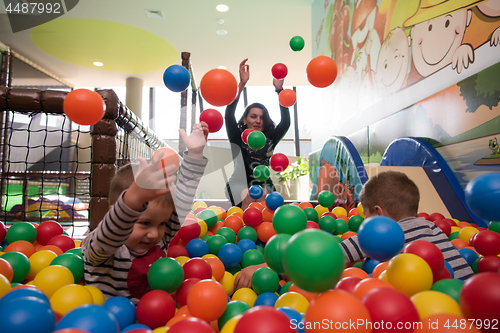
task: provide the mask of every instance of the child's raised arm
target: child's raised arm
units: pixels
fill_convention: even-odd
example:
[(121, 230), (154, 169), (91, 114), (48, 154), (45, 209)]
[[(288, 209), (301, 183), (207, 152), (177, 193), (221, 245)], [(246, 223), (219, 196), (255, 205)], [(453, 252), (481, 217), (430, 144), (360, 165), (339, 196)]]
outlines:
[(185, 145), (188, 150), (188, 156), (195, 158), (203, 158), (203, 150), (205, 146), (207, 141), (208, 131), (208, 126), (205, 122), (201, 122), (194, 125), (191, 133), (189, 137), (183, 129), (179, 129), (179, 131), (181, 138)]

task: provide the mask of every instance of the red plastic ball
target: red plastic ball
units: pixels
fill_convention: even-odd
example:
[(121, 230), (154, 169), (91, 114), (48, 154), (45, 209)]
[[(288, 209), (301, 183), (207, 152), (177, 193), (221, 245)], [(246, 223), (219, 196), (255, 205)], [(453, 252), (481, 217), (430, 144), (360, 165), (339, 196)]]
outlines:
[(202, 258), (196, 257), (190, 259), (183, 265), (184, 275), (184, 279), (193, 278), (197, 278), (201, 280), (206, 279), (211, 279), (212, 275), (212, 269), (210, 264)]
[(63, 102), (63, 109), (67, 117), (72, 121), (80, 125), (93, 125), (101, 120), (105, 113), (106, 107), (102, 97), (97, 92), (86, 89), (76, 89), (67, 94)]
[(179, 237), (181, 238), (183, 242), (187, 244), (189, 241), (195, 238), (199, 237), (201, 231), (201, 227), (199, 223), (196, 220), (192, 219), (186, 219), (185, 223), (183, 225), (179, 230), (178, 232), (180, 235)]
[(344, 290), (352, 294), (353, 294), (355, 288), (360, 281), (363, 279), (357, 276), (349, 276), (343, 278), (338, 281), (335, 287), (335, 289), (339, 289)]
[(425, 260), (431, 269), (431, 270), (435, 279), (438, 275), (439, 276), (444, 267), (445, 261), (443, 254), (439, 248), (434, 244), (428, 241), (422, 240), (415, 240), (404, 247), (403, 253), (411, 253), (416, 255), (420, 257)]
[(335, 80), (337, 75), (337, 66), (335, 62), (330, 57), (324, 56), (317, 56), (311, 60), (307, 66), (306, 70), (307, 78), (311, 85), (319, 88), (323, 88), (327, 87), (332, 84)]
[(219, 131), (222, 127), (224, 122), (223, 118), (220, 112), (214, 109), (205, 109), (200, 115), (200, 119), (199, 117), (200, 122), (204, 121), (203, 122), (207, 123), (209, 130), (210, 133), (214, 133)]
[(289, 107), (293, 106), (296, 102), (296, 94), (293, 90), (289, 89), (283, 89), (279, 94), (279, 103), (284, 107)]
[(160, 148), (153, 153), (152, 158), (153, 160), (162, 150), (163, 154), (163, 155), (157, 166), (158, 169), (164, 169), (174, 164), (175, 168), (175, 169), (168, 173), (170, 174), (174, 173), (179, 167), (180, 160), (179, 159), (179, 155), (173, 149), (166, 147), (162, 147), (164, 148)]
[(179, 308), (187, 304), (187, 299), (189, 292), (193, 286), (201, 280), (197, 278), (187, 278), (189, 279), (185, 279), (175, 293), (175, 300), (178, 307)]
[(480, 258), (477, 264), (477, 269), (478, 273), (488, 272), (492, 272), (497, 273), (500, 271), (500, 257), (499, 257), (495, 255), (487, 255), (481, 258)]
[(138, 302), (136, 309), (136, 316), (138, 323), (143, 324), (153, 329), (163, 326), (175, 315), (176, 307), (174, 299), (168, 292), (161, 290), (152, 290), (143, 295)]
[(73, 239), (66, 235), (57, 235), (53, 237), (48, 241), (47, 245), (54, 245), (60, 248), (63, 252), (63, 253), (71, 249), (75, 248), (75, 243)]
[(6, 233), (7, 231), (4, 224), (2, 223), (4, 222), (0, 222), (0, 243), (3, 242), (6, 236)]
[(200, 281), (192, 287), (188, 295), (187, 304), (189, 311), (192, 315), (207, 321), (211, 321), (219, 318), (224, 312), (227, 306), (228, 299), (227, 294), (223, 286), (216, 281), (210, 280), (209, 279)]
[[(463, 313), (466, 318), (478, 320), (479, 318), (484, 324), (486, 319), (488, 318), (491, 324), (493, 320), (499, 320), (500, 298), (500, 274), (491, 272), (486, 272), (484, 273), (479, 273), (473, 276), (466, 281), (463, 286), (460, 293), (460, 306)], [(492, 325), (490, 325), (490, 330), (484, 329), (484, 325), (482, 332), (494, 332), (498, 331), (498, 326), (496, 329), (492, 329)]]
[(440, 214), (442, 213), (433, 213), (429, 215), (428, 220), (431, 221), (441, 220), (445, 219), (444, 215)]
[(266, 306), (256, 306), (246, 311), (235, 326), (234, 333), (274, 333), (278, 332), (283, 333), (294, 333), (296, 332), (292, 325), (288, 316), (283, 312), (272, 307)]
[(426, 219), (428, 219), (429, 215), (428, 213), (422, 212), (420, 213), (419, 214), (418, 212), (417, 217), (422, 217)]
[(285, 170), (288, 166), (289, 164), (289, 160), (287, 156), (281, 153), (276, 153), (271, 156), (270, 161), (270, 165), (273, 170), (277, 172), (281, 172)]
[(248, 139), (248, 135), (255, 130), (251, 129), (246, 129), (242, 132), (241, 137), (243, 142), (247, 144), (248, 144), (247, 139)]
[(443, 219), (439, 220), (436, 220), (432, 222), (435, 224), (448, 236), (451, 234), (451, 228), (450, 224), (445, 220), (447, 219)]
[(271, 69), (272, 76), (276, 79), (283, 79), (287, 76), (288, 70), (286, 65), (282, 63), (276, 63)]
[(484, 230), (475, 234), (473, 242), (473, 246), (478, 253), (484, 256), (493, 255), (497, 256), (500, 252), (500, 234), (494, 231), (488, 230)]
[(243, 221), (245, 225), (255, 228), (261, 224), (263, 222), (262, 213), (258, 208), (252, 207), (248, 207), (243, 213)]
[(179, 321), (172, 325), (168, 331), (170, 333), (214, 333), (214, 331), (210, 325), (205, 321), (195, 317), (191, 317)]
[(228, 71), (223, 69), (213, 69), (206, 73), (202, 78), (200, 82), (200, 91), (204, 99), (210, 104), (214, 106), (224, 106), (230, 104), (236, 97), (238, 86), (237, 82), (233, 75)]
[(64, 233), (64, 231), (62, 227), (58, 222), (48, 220), (50, 221), (45, 221), (41, 223), (40, 224), (37, 228), (37, 237), (36, 239), (39, 244), (43, 245), (47, 245), (48, 241), (53, 237), (57, 235), (60, 235)]
[(319, 225), (317, 225), (319, 224), (313, 221), (308, 221), (306, 227), (306, 229), (320, 229)]
[(187, 250), (184, 245), (175, 244), (175, 245), (171, 243), (167, 250), (167, 256), (172, 258), (176, 258), (180, 256), (184, 256), (189, 257), (189, 254)]
[(453, 278), (450, 271), (446, 268), (444, 268), (438, 276), (433, 276), (433, 283), (435, 283), (438, 281), (445, 279), (451, 279)]

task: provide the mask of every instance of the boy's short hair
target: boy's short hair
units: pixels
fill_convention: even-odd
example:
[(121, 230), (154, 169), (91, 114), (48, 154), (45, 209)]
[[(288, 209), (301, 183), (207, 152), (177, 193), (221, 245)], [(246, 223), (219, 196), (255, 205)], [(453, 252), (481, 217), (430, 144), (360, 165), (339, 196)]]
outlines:
[[(113, 205), (118, 199), (122, 192), (129, 188), (132, 184), (134, 180), (134, 176), (132, 166), (130, 163), (119, 168), (112, 179), (110, 184), (110, 188), (108, 196), (108, 201), (110, 205)], [(172, 197), (170, 193), (161, 196), (154, 200), (154, 201), (158, 203), (163, 204), (168, 207), (174, 204)]]
[(377, 174), (369, 179), (364, 185), (360, 193), (360, 199), (363, 209), (367, 209), (369, 212), (373, 212), (376, 205), (382, 207), (395, 221), (408, 217), (417, 216), (420, 197), (419, 190), (417, 186), (405, 173), (396, 171), (386, 171)]

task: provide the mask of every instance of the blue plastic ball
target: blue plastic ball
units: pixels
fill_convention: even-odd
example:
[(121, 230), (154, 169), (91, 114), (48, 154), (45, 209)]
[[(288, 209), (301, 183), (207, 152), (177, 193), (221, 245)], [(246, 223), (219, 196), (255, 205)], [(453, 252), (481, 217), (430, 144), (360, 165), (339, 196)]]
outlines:
[(257, 248), (256, 243), (249, 239), (241, 239), (243, 240), (238, 241), (237, 246), (241, 249), (242, 253), (246, 252), (248, 250)]
[(114, 296), (105, 301), (102, 305), (107, 310), (114, 315), (118, 322), (120, 329), (122, 330), (126, 327), (135, 323), (136, 321), (136, 308), (134, 304), (127, 298), (122, 296)]
[(381, 263), (382, 262), (377, 260), (367, 257), (363, 259), (362, 266), (362, 270), (366, 272), (367, 274), (371, 274), (373, 270), (377, 265)]
[(259, 199), (263, 194), (263, 188), (259, 185), (252, 185), (249, 189), (249, 194), (252, 199)]
[(226, 268), (232, 268), (237, 266), (241, 262), (243, 254), (242, 250), (235, 244), (231, 243), (227, 243), (220, 248), (218, 254), (219, 259), (221, 260), (225, 267)]
[(134, 330), (150, 330), (150, 329), (147, 325), (141, 324), (132, 324), (124, 328), (121, 332), (122, 333), (128, 332)]
[(498, 202), (500, 202), (500, 173), (486, 173), (471, 180), (467, 185), (465, 189), (465, 195), (466, 201), (472, 212), (487, 221), (500, 221), (500, 211), (498, 208)]
[(286, 314), (290, 320), (290, 326), (295, 329), (297, 333), (305, 333), (304, 324), (304, 319), (302, 315), (296, 310), (290, 307), (279, 307), (276, 309)]
[(254, 303), (254, 306), (263, 306), (263, 305), (275, 307), (274, 306), (279, 296), (274, 293), (268, 292), (264, 292), (259, 295), (256, 299)]
[(56, 327), (56, 330), (67, 328), (74, 328), (88, 331), (90, 333), (119, 333), (120, 331), (119, 324), (117, 320), (108, 310), (101, 306), (93, 304), (85, 304), (74, 309), (67, 313), (59, 322)]
[(36, 297), (50, 305), (50, 303), (49, 299), (40, 289), (36, 288), (21, 288), (19, 289), (11, 290), (2, 297), (0, 299), (0, 307), (3, 304), (22, 297)]
[(275, 210), (284, 204), (284, 199), (280, 193), (278, 192), (270, 192), (266, 197), (265, 201), (266, 205), (269, 209), (274, 211)]
[(199, 257), (201, 257), (209, 253), (209, 247), (207, 243), (202, 239), (200, 238), (196, 238), (189, 241), (186, 245), (186, 249), (188, 252), (190, 258)]
[(190, 82), (190, 74), (188, 70), (182, 66), (178, 65), (171, 65), (164, 71), (163, 78), (164, 83), (166, 87), (170, 90), (174, 92), (181, 92), (185, 90), (189, 86)]
[(476, 259), (478, 258), (478, 254), (473, 250), (468, 248), (462, 248), (457, 251), (461, 254), (461, 255), (466, 261), (469, 265), (471, 267)]
[(4, 302), (0, 305), (0, 332), (5, 333), (34, 332), (45, 333), (49, 333), (53, 331), (56, 324), (56, 317), (49, 303), (37, 297), (27, 296)]
[(450, 264), (445, 260), (444, 265), (447, 270), (448, 268), (448, 270), (450, 273), (452, 278), (454, 278), (454, 271)]
[(385, 261), (390, 259), (401, 251), (403, 248), (405, 240), (404, 232), (397, 222), (388, 217), (382, 216), (374, 216), (367, 219), (363, 222), (358, 230), (358, 239), (360, 247), (370, 258), (381, 261)]

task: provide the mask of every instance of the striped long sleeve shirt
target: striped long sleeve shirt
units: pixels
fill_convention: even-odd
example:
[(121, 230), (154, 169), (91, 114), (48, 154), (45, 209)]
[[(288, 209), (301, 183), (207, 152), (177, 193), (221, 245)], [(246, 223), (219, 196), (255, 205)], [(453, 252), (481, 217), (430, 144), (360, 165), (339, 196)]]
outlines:
[[(428, 241), (434, 244), (440, 249), (443, 254), (444, 258), (450, 265), (453, 269), (454, 273), (454, 278), (465, 280), (474, 275), (471, 268), (441, 229), (433, 223), (423, 218), (411, 217), (397, 221), (405, 234), (405, 244), (418, 240), (423, 240)], [(357, 236), (354, 236), (340, 243), (346, 262), (354, 262), (362, 259), (367, 256), (360, 248)]]
[(140, 211), (136, 211), (125, 205), (122, 194), (117, 201), (111, 208), (100, 223), (82, 242), (82, 252), (84, 260), (84, 274), (85, 284), (96, 287), (102, 291), (106, 299), (115, 296), (123, 296), (129, 298), (134, 304), (138, 303), (140, 297), (150, 289), (147, 278), (147, 273), (151, 264), (160, 258), (165, 257), (168, 245), (179, 229), (187, 215), (191, 210), (195, 193), (208, 161), (206, 158), (200, 159), (194, 159), (185, 154), (177, 176), (178, 180), (173, 195), (175, 208), (167, 224), (164, 237), (145, 254), (139, 255), (129, 250), (124, 244), (133, 230), (134, 224), (146, 209), (146, 203)]

